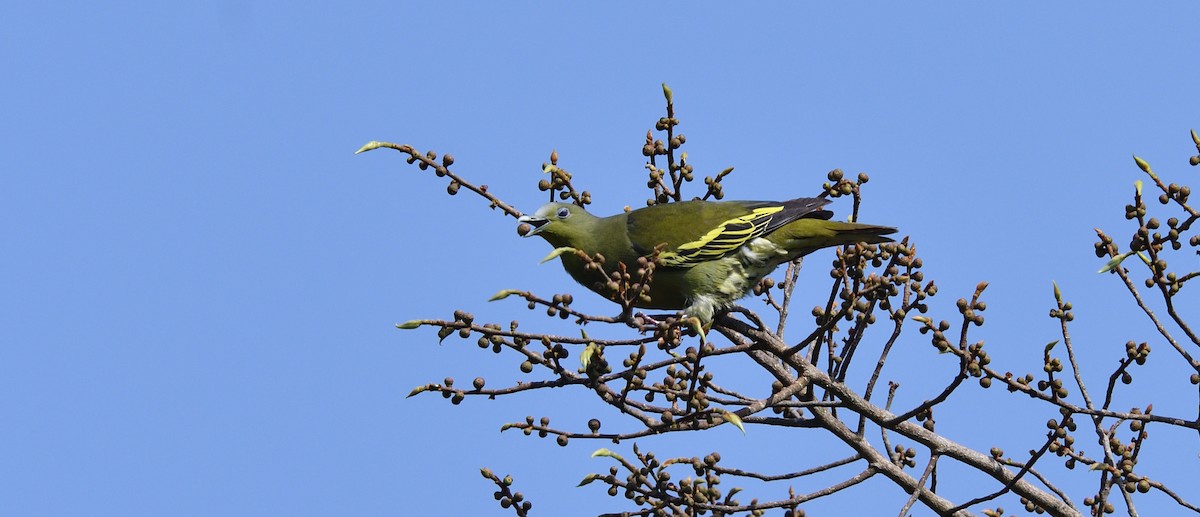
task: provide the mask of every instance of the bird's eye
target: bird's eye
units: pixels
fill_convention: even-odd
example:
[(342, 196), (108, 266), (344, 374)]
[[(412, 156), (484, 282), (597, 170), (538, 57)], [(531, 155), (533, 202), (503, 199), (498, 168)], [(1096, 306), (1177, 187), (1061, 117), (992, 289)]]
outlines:
[(563, 207), (558, 209), (557, 214), (556, 214), (558, 218), (563, 219), (567, 218), (570, 214), (570, 210), (565, 207)]

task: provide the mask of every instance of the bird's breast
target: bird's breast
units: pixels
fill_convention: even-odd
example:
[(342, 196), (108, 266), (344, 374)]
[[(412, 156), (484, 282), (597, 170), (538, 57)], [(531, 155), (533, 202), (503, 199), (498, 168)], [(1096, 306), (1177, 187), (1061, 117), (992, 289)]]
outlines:
[(689, 268), (661, 268), (656, 271), (650, 295), (652, 301), (646, 307), (666, 309), (685, 309), (689, 314), (707, 321), (718, 310), (729, 306), (749, 293), (760, 280), (774, 270), (787, 256), (787, 251), (764, 238), (756, 238), (744, 245), (735, 252), (717, 259), (706, 261)]

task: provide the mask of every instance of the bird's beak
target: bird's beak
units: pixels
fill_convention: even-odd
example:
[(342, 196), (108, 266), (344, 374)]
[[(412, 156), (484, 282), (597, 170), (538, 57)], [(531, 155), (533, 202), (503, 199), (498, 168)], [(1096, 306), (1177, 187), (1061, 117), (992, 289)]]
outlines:
[(524, 215), (518, 218), (518, 222), (528, 224), (531, 226), (531, 230), (524, 234), (523, 237), (529, 237), (539, 233), (546, 224), (550, 222), (548, 218), (534, 217)]

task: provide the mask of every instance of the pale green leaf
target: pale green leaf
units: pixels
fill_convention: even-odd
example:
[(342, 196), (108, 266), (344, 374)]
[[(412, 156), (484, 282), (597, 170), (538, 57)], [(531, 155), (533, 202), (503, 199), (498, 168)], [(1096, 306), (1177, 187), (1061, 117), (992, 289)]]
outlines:
[(565, 253), (574, 253), (578, 251), (577, 249), (570, 247), (560, 247), (555, 249), (542, 259), (539, 263), (544, 263), (556, 258)]
[(377, 141), (370, 141), (354, 153), (359, 154), (376, 149), (382, 146), (384, 143)]
[(498, 292), (494, 295), (488, 300), (489, 302), (502, 300), (512, 295), (519, 294), (523, 291), (510, 289), (506, 289)]
[(600, 350), (599, 346), (594, 343), (589, 343), (581, 353), (580, 356), (580, 362), (583, 369), (587, 369), (592, 359)]
[(1133, 253), (1131, 252), (1127, 252), (1116, 256), (1112, 258), (1108, 263), (1097, 272), (1099, 273), (1106, 273), (1115, 269), (1127, 258)]
[(1139, 157), (1135, 155), (1133, 155), (1135, 162), (1140, 169), (1147, 173), (1151, 173), (1151, 169), (1148, 163)]
[(722, 410), (722, 415), (725, 420), (734, 425), (742, 431), (743, 435), (747, 434), (746, 433), (742, 420), (736, 413), (728, 411)]
[(623, 458), (618, 454), (606, 448), (601, 448), (594, 451), (591, 455), (591, 457), (610, 457), (615, 459), (619, 461), (623, 461)]

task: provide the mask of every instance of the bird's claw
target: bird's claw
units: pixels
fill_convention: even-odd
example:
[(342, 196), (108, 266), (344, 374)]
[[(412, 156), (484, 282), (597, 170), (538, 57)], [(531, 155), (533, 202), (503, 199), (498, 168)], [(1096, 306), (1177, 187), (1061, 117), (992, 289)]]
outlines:
[[(670, 321), (676, 315), (664, 315), (654, 316), (648, 315), (642, 312), (637, 312), (626, 316), (623, 319), (633, 327), (639, 327), (638, 320), (641, 320), (640, 328), (653, 328), (663, 321)], [(699, 318), (694, 316), (677, 318), (672, 325), (686, 325), (694, 329), (699, 337), (702, 344), (707, 344), (707, 333), (711, 327), (711, 323), (706, 324)]]
[(655, 325), (659, 322), (655, 317), (651, 316), (639, 311), (640, 312), (633, 313), (629, 318), (629, 320), (636, 323), (640, 319), (643, 324), (650, 325)]

